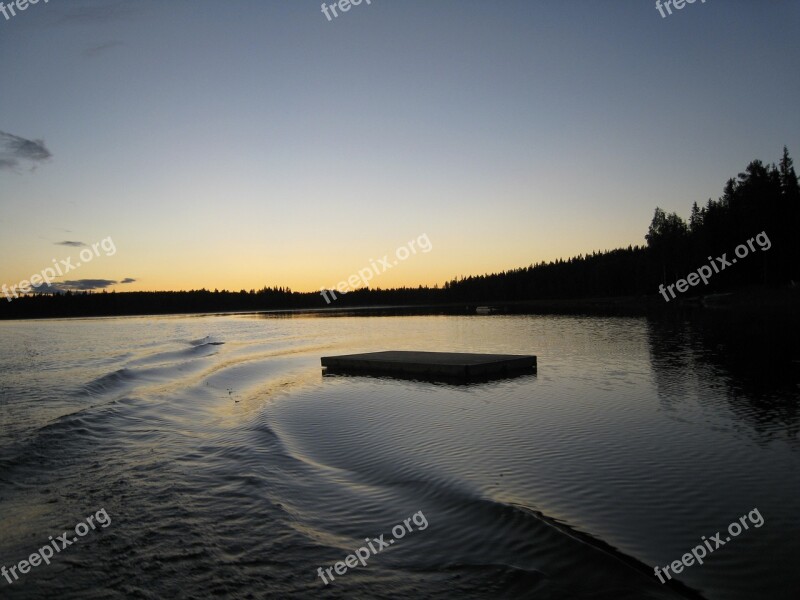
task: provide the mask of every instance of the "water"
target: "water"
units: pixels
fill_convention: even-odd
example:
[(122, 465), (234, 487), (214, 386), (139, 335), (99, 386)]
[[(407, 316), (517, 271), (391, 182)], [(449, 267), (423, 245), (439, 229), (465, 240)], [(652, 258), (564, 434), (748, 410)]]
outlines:
[[(112, 523), (96, 528), (11, 584), (0, 578), (2, 598), (328, 598), (627, 598), (790, 599), (798, 593), (800, 454), (798, 347), (792, 328), (732, 327), (729, 322), (532, 316), (313, 317), (309, 316), (223, 315), (0, 323), (6, 351), (0, 358), (0, 566), (12, 567), (48, 542), (103, 509)], [(386, 349), (529, 353), (539, 355), (538, 375), (468, 386), (363, 377), (321, 376), (319, 356)], [(682, 586), (661, 585), (651, 568), (670, 564), (711, 536), (756, 508), (764, 519), (677, 576)], [(421, 510), (427, 522), (356, 568), (325, 585), (317, 575), (367, 543)]]

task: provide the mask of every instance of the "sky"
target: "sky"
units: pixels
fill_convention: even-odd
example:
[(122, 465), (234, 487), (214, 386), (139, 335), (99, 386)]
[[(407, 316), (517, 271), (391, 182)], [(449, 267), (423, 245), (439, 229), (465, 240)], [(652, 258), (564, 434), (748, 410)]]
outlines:
[[(0, 20), (0, 282), (11, 286), (56, 265), (63, 271), (53, 286), (122, 291), (212, 289), (247, 290), (279, 285), (306, 292), (332, 286), (388, 255), (392, 268), (373, 277), (375, 287), (434, 285), (462, 276), (502, 271), (562, 257), (642, 243), (656, 205), (687, 217), (692, 203), (720, 197), (724, 183), (756, 158), (777, 163), (785, 144), (794, 158), (800, 157), (799, 1), (699, 0), (663, 17), (650, 0), (426, 0), (370, 0), (328, 19), (318, 1), (296, 0), (43, 0)], [(428, 250), (397, 261), (397, 250), (422, 237)]]

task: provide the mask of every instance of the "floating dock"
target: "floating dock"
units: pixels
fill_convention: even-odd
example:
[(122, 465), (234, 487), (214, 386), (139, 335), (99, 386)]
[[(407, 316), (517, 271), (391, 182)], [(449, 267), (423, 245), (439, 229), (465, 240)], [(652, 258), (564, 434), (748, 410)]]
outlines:
[(386, 374), (404, 377), (418, 377), (428, 379), (436, 379), (441, 378), (463, 380), (488, 379), (511, 376), (535, 371), (537, 366), (537, 357), (532, 355), (512, 355), (407, 351), (385, 351), (369, 353), (326, 357), (321, 357), (321, 364), (330, 373)]

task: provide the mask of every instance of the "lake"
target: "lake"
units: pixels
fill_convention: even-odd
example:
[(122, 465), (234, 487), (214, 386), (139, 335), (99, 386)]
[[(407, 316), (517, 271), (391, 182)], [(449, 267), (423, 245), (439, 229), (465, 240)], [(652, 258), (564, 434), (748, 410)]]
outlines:
[[(666, 319), (520, 315), (456, 316), (340, 316), (287, 313), (1, 322), (5, 351), (0, 358), (0, 566), (13, 567), (66, 532), (77, 540), (55, 552), (52, 561), (0, 582), (3, 598), (367, 598), (623, 598), (794, 599), (800, 586), (800, 413), (800, 361), (794, 327), (732, 317)], [(388, 349), (538, 355), (537, 374), (472, 385), (321, 374), (320, 357)], [(652, 567), (669, 565), (717, 533), (730, 538), (728, 525), (755, 511), (764, 518), (708, 553), (704, 561), (672, 575), (680, 584), (661, 584)], [(335, 564), (372, 542), (368, 564), (337, 571)], [(75, 536), (76, 525), (102, 510), (109, 521)], [(379, 548), (381, 534), (395, 543)]]

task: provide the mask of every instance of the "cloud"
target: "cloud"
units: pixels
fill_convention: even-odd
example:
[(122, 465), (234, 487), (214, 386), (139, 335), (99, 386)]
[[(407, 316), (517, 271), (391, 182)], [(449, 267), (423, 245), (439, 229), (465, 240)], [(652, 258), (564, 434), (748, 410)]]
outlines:
[(104, 289), (118, 283), (117, 281), (104, 279), (82, 279), (78, 280), (69, 280), (55, 284), (61, 287), (68, 289), (80, 291), (87, 291), (99, 289)]
[(63, 241), (59, 242), (56, 242), (55, 245), (59, 245), (73, 247), (88, 247), (88, 244), (78, 241)]
[(119, 41), (110, 41), (92, 46), (86, 49), (81, 54), (86, 57), (91, 58), (95, 57), (113, 48), (124, 45)]
[(130, 278), (126, 278), (121, 281), (102, 279), (91, 279), (69, 280), (61, 282), (54, 282), (50, 284), (43, 284), (37, 287), (31, 289), (36, 293), (63, 293), (69, 291), (88, 291), (103, 290), (114, 285), (132, 283), (137, 280)]
[(20, 164), (22, 160), (36, 164), (45, 161), (53, 156), (45, 146), (43, 140), (29, 140), (0, 130), (0, 169), (12, 169)]

